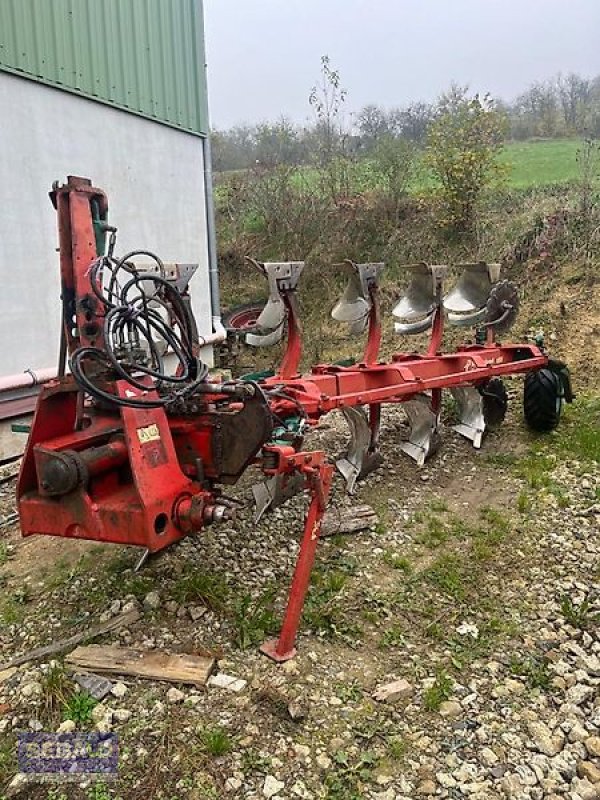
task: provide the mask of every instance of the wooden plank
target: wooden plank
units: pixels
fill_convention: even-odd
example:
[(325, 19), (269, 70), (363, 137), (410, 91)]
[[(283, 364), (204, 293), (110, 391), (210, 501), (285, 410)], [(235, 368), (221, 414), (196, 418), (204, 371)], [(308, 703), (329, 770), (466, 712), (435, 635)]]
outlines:
[(216, 664), (215, 658), (188, 654), (168, 654), (158, 650), (145, 651), (115, 646), (92, 646), (79, 647), (67, 656), (65, 663), (74, 668), (88, 670), (102, 674), (130, 676), (148, 679), (199, 685), (205, 685)]
[(327, 512), (324, 517), (321, 529), (321, 536), (325, 537), (340, 534), (345, 534), (354, 533), (375, 526), (378, 521), (377, 515), (371, 506), (367, 505), (362, 505), (346, 509), (333, 509)]
[(14, 658), (0, 665), (0, 672), (25, 663), (59, 653), (73, 647), (81, 643), (113, 631), (121, 627), (130, 625), (140, 619), (140, 611), (133, 610), (114, 617), (106, 622), (96, 624), (72, 636), (32, 650)]

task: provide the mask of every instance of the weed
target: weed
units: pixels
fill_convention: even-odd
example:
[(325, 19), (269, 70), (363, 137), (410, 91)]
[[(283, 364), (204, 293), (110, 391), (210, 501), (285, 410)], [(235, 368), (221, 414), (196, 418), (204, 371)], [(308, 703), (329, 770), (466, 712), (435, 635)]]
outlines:
[(98, 703), (96, 699), (92, 697), (89, 693), (83, 691), (73, 693), (65, 702), (63, 710), (63, 720), (71, 720), (77, 723), (82, 724), (88, 723), (92, 717), (92, 712)]
[(225, 729), (219, 726), (216, 726), (202, 731), (200, 738), (203, 747), (208, 754), (215, 757), (219, 757), (228, 753), (231, 749), (233, 745), (231, 738)]
[(458, 601), (464, 600), (466, 593), (464, 570), (464, 565), (459, 556), (453, 553), (447, 553), (436, 559), (423, 573), (427, 581), (455, 600)]
[(568, 457), (584, 462), (600, 462), (600, 398), (591, 396), (580, 395), (574, 405), (566, 406), (557, 437), (557, 445), (559, 450)]
[(445, 637), (445, 633), (444, 629), (440, 623), (435, 621), (430, 623), (426, 626), (425, 632), (427, 636), (435, 641), (443, 641)]
[(11, 733), (0, 738), (0, 790), (8, 781), (16, 771), (16, 753), (17, 749), (15, 739)]
[(386, 649), (399, 647), (403, 647), (406, 642), (402, 629), (398, 626), (394, 626), (387, 629), (382, 635), (379, 646), (382, 649)]
[(64, 705), (72, 692), (71, 684), (65, 672), (62, 664), (58, 662), (53, 662), (41, 678), (42, 696), (46, 713), (52, 719)]
[(57, 789), (49, 789), (48, 793), (45, 800), (68, 800), (68, 796), (63, 792)]
[(520, 514), (526, 514), (531, 508), (531, 502), (529, 496), (524, 492), (520, 492), (517, 499), (517, 508)]
[(387, 550), (383, 557), (385, 563), (389, 566), (403, 572), (407, 575), (411, 574), (413, 570), (412, 566), (408, 558), (398, 555)]
[(362, 789), (362, 784), (367, 783), (372, 779), (372, 771), (377, 762), (375, 755), (369, 751), (363, 751), (355, 762), (351, 762), (349, 755), (344, 751), (337, 751), (333, 756), (334, 766), (326, 775), (324, 783), (326, 791), (325, 800), (363, 800), (364, 796)]
[(183, 604), (191, 602), (201, 602), (208, 607), (214, 610), (222, 609), (228, 593), (228, 587), (222, 576), (212, 573), (205, 573), (194, 570), (183, 574), (174, 583), (172, 592), (174, 599)]
[(8, 547), (6, 542), (0, 542), (0, 566), (5, 565), (8, 560)]
[(533, 489), (547, 488), (551, 483), (550, 473), (554, 466), (553, 460), (543, 453), (539, 452), (531, 452), (528, 456), (520, 461), (517, 465), (517, 472), (526, 482), (529, 487)]
[(453, 687), (453, 679), (443, 670), (439, 670), (436, 675), (434, 682), (431, 687), (426, 689), (423, 696), (423, 702), (424, 706), (427, 711), (438, 711), (442, 703), (450, 698)]
[(87, 791), (87, 800), (111, 800), (111, 794), (108, 788), (105, 784), (101, 783), (97, 783), (90, 787)]
[(549, 488), (551, 493), (556, 499), (558, 507), (562, 509), (569, 507), (571, 503), (570, 499), (567, 493), (561, 488), (554, 485)]
[(245, 649), (259, 643), (269, 634), (275, 633), (277, 629), (277, 620), (273, 606), (276, 590), (271, 588), (254, 600), (250, 594), (244, 595), (236, 601), (233, 614), (234, 618), (235, 640), (238, 647)]
[(360, 634), (360, 629), (356, 624), (345, 619), (340, 612), (339, 607), (338, 596), (348, 581), (345, 573), (336, 571), (330, 572), (316, 571), (313, 575), (312, 584), (305, 608), (304, 617), (311, 629), (325, 636), (333, 638), (337, 636), (349, 642)]
[(13, 592), (12, 597), (15, 603), (20, 605), (24, 605), (31, 601), (31, 591), (30, 587), (24, 584)]
[(480, 509), (480, 516), (487, 524), (490, 535), (499, 540), (509, 533), (510, 529), (510, 523), (503, 513), (497, 509), (489, 506), (485, 506)]
[(561, 611), (566, 621), (571, 625), (581, 630), (588, 630), (595, 626), (598, 620), (598, 615), (592, 612), (589, 598), (586, 596), (580, 604), (576, 605), (568, 595), (563, 595), (560, 600), (560, 605)]
[(543, 655), (534, 654), (526, 657), (512, 656), (509, 663), (509, 670), (514, 675), (525, 679), (528, 685), (532, 689), (540, 689), (547, 691), (550, 687), (550, 682), (551, 678), (549, 670), (549, 660)]
[(432, 512), (441, 513), (448, 512), (448, 506), (445, 500), (435, 497), (430, 501), (429, 506)]
[(406, 755), (408, 751), (408, 745), (405, 739), (400, 736), (392, 736), (387, 739), (386, 745), (388, 753), (391, 758), (396, 761), (402, 760)]
[(489, 453), (484, 455), (485, 461), (491, 465), (500, 467), (513, 466), (518, 463), (518, 457), (510, 453)]
[(436, 517), (428, 516), (427, 523), (425, 530), (415, 538), (417, 542), (429, 548), (433, 549), (438, 547), (445, 543), (449, 538), (450, 532), (444, 522)]
[(248, 748), (242, 751), (242, 769), (244, 773), (253, 773), (266, 774), (270, 767), (270, 760), (262, 755), (256, 750), (252, 748)]
[(474, 558), (478, 561), (485, 561), (490, 559), (493, 555), (498, 545), (504, 540), (511, 530), (511, 526), (509, 520), (499, 511), (491, 507), (485, 507), (481, 509), (480, 514), (485, 524), (472, 531), (472, 550)]
[(361, 686), (355, 681), (348, 683), (339, 683), (334, 686), (334, 690), (337, 697), (345, 703), (350, 702), (355, 702), (361, 700), (363, 696), (363, 691)]
[(360, 565), (357, 558), (346, 553), (341, 550), (336, 550), (335, 554), (329, 558), (327, 563), (330, 568), (349, 576), (357, 573)]
[(0, 602), (0, 621), (7, 625), (19, 623), (24, 618), (25, 612), (24, 608), (11, 597), (7, 597), (6, 599)]
[(132, 574), (125, 577), (122, 581), (122, 588), (121, 590), (123, 595), (132, 595), (140, 600), (144, 598), (146, 594), (152, 590), (155, 582), (150, 576)]

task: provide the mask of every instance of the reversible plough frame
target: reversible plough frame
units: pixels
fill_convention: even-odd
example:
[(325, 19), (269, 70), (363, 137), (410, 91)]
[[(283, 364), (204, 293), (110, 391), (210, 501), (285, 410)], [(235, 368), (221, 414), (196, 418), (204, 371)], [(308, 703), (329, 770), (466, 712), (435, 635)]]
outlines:
[[(86, 179), (70, 177), (65, 185), (55, 187), (51, 195), (58, 217), (63, 313), (61, 377), (42, 387), (18, 481), (18, 505), (23, 536), (42, 534), (141, 546), (152, 554), (211, 523), (234, 518), (236, 501), (222, 493), (221, 485), (234, 484), (251, 464), (263, 471), (264, 481), (253, 488), (258, 516), (303, 488), (311, 497), (280, 636), (261, 645), (262, 652), (279, 662), (294, 657), (297, 634), (334, 471), (324, 452), (303, 450), (304, 434), (326, 414), (339, 409), (347, 419), (352, 437), (346, 455), (336, 463), (351, 493), (357, 480), (381, 463), (378, 441), (382, 405), (402, 403), (409, 421), (409, 435), (400, 447), (420, 464), (436, 450), (443, 388), (455, 395), (460, 422), (456, 429), (479, 447), (485, 427), (500, 422), (506, 409), (506, 395), (498, 377), (547, 369), (550, 361), (540, 345), (497, 343), (496, 332), (510, 327), (519, 303), (513, 285), (498, 281), (497, 265), (469, 264), (455, 291), (443, 296), (444, 266), (413, 265), (407, 294), (394, 310), (400, 335), (432, 331), (426, 353), (397, 353), (387, 362), (378, 361), (382, 333), (378, 283), (383, 264), (347, 264), (350, 283), (331, 315), (349, 325), (353, 336), (367, 328), (366, 346), (360, 362), (351, 366), (320, 364), (300, 375), (302, 340), (295, 293), (303, 262), (257, 263), (269, 281), (269, 300), (247, 342), (256, 347), (275, 343), (288, 331), (282, 363), (274, 375), (211, 383), (199, 356), (203, 341), (194, 328), (187, 287), (194, 265), (165, 265), (153, 254), (141, 250), (118, 260), (114, 257), (115, 229), (108, 225), (106, 196)], [(445, 316), (454, 324), (478, 327), (477, 342), (441, 354)], [(164, 365), (171, 350), (178, 355), (177, 367), (168, 375)], [(134, 258), (153, 262), (140, 266)], [(70, 373), (64, 369), (68, 352)]]

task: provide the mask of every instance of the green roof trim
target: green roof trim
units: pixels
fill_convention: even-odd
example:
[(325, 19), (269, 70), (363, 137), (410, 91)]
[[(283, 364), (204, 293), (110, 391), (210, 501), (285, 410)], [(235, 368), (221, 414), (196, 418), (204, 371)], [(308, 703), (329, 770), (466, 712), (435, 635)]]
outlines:
[(0, 0), (0, 69), (87, 97), (197, 135), (208, 134), (208, 112), (202, 0)]

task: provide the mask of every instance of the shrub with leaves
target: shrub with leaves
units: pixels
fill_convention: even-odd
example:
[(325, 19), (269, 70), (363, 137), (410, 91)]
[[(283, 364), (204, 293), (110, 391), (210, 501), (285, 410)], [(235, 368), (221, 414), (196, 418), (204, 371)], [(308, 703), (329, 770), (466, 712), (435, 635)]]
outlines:
[(505, 118), (496, 109), (489, 95), (469, 97), (465, 89), (454, 87), (450, 93), (441, 99), (437, 117), (430, 127), (425, 156), (426, 163), (439, 185), (443, 210), (442, 223), (446, 228), (456, 232), (466, 232), (471, 231), (475, 222), (477, 205), (484, 190), (500, 177), (502, 168), (498, 161), (498, 154), (502, 147), (506, 124)]

